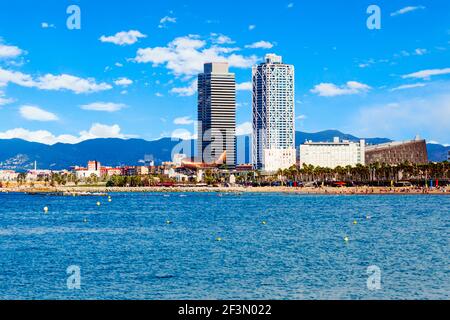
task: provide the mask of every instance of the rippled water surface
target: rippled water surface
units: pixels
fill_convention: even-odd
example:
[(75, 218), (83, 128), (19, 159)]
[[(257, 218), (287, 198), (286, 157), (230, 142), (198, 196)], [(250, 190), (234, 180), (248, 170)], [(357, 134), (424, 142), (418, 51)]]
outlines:
[[(220, 195), (214, 194), (137, 194), (113, 194), (111, 203), (104, 197), (68, 197), (30, 196), (19, 194), (0, 194), (0, 299), (450, 299), (450, 196), (330, 196), (267, 194)], [(382, 290), (370, 291), (367, 287), (367, 268), (373, 264), (381, 268)], [(81, 271), (81, 290), (67, 289), (67, 266), (78, 265)], [(48, 215), (42, 210), (46, 205), (49, 209)], [(348, 244), (343, 240), (348, 235)]]

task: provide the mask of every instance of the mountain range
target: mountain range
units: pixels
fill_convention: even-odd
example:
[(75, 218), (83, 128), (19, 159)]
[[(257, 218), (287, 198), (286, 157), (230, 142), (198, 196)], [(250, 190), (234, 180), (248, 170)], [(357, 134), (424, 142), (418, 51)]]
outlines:
[[(34, 168), (34, 160), (39, 168), (56, 170), (67, 169), (74, 165), (83, 166), (90, 160), (98, 160), (104, 165), (110, 166), (133, 165), (143, 164), (147, 160), (152, 160), (157, 164), (171, 159), (172, 150), (177, 146), (181, 149), (176, 153), (184, 153), (190, 156), (195, 155), (196, 145), (196, 140), (183, 141), (178, 139), (164, 138), (153, 141), (148, 141), (140, 139), (130, 139), (126, 140), (111, 138), (107, 139), (94, 139), (81, 142), (77, 144), (66, 144), (60, 143), (49, 145), (17, 139), (0, 140), (0, 169), (26, 170)], [(328, 130), (316, 133), (296, 132), (296, 141), (298, 145), (306, 140), (319, 141), (332, 141), (334, 136), (355, 142), (361, 138), (334, 130)], [(444, 161), (450, 148), (436, 144), (427, 144), (429, 161)], [(250, 160), (249, 136), (238, 136), (237, 143), (246, 154), (239, 157), (242, 162)], [(365, 138), (367, 144), (378, 144), (393, 141), (386, 138)]]

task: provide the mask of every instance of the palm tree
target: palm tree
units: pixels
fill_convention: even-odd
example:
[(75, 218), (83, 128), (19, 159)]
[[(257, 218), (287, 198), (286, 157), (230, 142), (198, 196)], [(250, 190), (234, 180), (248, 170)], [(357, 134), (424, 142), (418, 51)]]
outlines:
[(19, 173), (16, 179), (19, 185), (22, 185), (26, 180), (26, 173)]

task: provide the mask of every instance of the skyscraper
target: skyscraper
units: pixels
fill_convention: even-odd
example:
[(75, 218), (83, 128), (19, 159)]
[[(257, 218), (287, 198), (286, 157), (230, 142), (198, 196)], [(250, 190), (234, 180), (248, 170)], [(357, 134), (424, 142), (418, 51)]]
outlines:
[(198, 155), (202, 162), (209, 163), (216, 161), (226, 150), (226, 165), (229, 167), (234, 167), (236, 163), (236, 139), (235, 135), (236, 131), (236, 92), (235, 73), (229, 73), (228, 63), (206, 63), (204, 66), (204, 73), (198, 75)]
[(253, 130), (252, 161), (255, 169), (261, 169), (265, 171), (273, 171), (288, 168), (296, 163), (295, 136), (295, 92), (294, 87), (295, 83), (294, 66), (282, 63), (282, 57), (274, 54), (267, 54), (265, 58), (265, 62), (253, 67)]

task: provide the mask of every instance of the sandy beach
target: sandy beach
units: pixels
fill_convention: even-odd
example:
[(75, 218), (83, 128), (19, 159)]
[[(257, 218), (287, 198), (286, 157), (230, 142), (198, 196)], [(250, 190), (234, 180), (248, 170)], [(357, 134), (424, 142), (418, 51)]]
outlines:
[(17, 187), (0, 188), (0, 192), (43, 193), (61, 193), (69, 195), (74, 194), (81, 194), (98, 193), (103, 194), (125, 192), (152, 193), (182, 193), (195, 192), (236, 193), (278, 193), (301, 194), (343, 195), (392, 195), (398, 194), (411, 195), (424, 194), (422, 195), (433, 194), (450, 195), (450, 188), (446, 187), (430, 188), (402, 187), (320, 187), (282, 187), (284, 186), (273, 187), (269, 186), (265, 187), (245, 187), (241, 186), (225, 187), (209, 187), (203, 186), (195, 187), (191, 186), (185, 187), (178, 186), (174, 187), (133, 187), (75, 186), (43, 187), (15, 186)]

